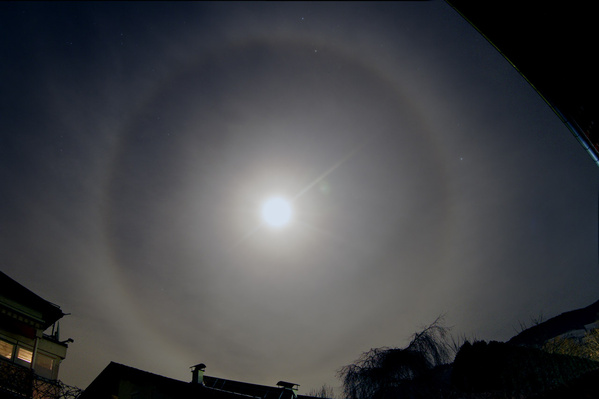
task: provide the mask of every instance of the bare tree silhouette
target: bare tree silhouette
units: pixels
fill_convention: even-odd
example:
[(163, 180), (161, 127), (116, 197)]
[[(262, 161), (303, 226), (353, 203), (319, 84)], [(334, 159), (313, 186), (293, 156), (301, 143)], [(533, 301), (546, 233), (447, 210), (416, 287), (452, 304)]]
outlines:
[[(337, 372), (343, 383), (343, 393), (347, 399), (373, 399), (384, 398), (391, 395), (398, 397), (399, 391), (406, 388), (406, 383), (410, 382), (427, 380), (430, 373), (436, 367), (450, 362), (453, 354), (452, 347), (448, 342), (449, 328), (442, 325), (443, 316), (439, 316), (433, 323), (421, 331), (414, 334), (408, 346), (404, 348), (376, 348), (364, 353), (352, 364), (343, 367)], [(411, 388), (415, 388), (413, 383)]]
[(334, 399), (335, 397), (334, 388), (326, 384), (324, 384), (318, 389), (311, 389), (308, 394), (308, 396), (324, 399)]

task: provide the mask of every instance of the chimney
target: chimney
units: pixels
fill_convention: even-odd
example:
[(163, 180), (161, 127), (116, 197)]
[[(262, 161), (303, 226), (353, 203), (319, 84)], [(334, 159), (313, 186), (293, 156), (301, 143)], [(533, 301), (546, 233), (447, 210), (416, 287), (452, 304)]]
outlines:
[[(280, 394), (279, 399), (283, 399), (283, 396), (287, 398), (296, 399), (298, 394), (298, 392), (299, 384), (283, 381), (279, 381), (276, 385), (282, 388), (281, 396)], [(288, 395), (282, 395), (285, 393)]]
[(205, 371), (206, 365), (202, 363), (196, 365), (191, 367), (192, 369), (192, 383), (195, 384), (199, 384), (203, 385), (203, 376)]

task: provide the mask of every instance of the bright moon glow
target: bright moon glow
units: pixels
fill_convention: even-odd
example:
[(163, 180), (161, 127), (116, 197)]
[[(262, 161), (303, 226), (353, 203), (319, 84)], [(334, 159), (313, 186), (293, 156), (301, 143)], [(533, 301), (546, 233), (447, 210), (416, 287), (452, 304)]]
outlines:
[(273, 227), (281, 227), (289, 223), (291, 219), (292, 214), (292, 210), (290, 202), (280, 197), (272, 197), (265, 202), (262, 207), (262, 219), (269, 225)]

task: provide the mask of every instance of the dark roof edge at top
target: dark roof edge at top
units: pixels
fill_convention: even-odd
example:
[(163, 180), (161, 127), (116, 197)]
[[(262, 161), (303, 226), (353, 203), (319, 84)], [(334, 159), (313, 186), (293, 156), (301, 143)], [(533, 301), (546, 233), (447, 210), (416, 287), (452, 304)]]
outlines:
[(596, 72), (599, 68), (599, 59), (595, 55), (596, 40), (595, 23), (595, 13), (591, 6), (593, 2), (578, 2), (566, 5), (559, 2), (536, 5), (524, 5), (520, 2), (493, 0), (478, 2), (467, 0), (446, 0), (447, 4), (451, 7), (485, 38), (520, 74), (542, 98), (571, 132), (595, 162), (599, 166), (599, 81)]

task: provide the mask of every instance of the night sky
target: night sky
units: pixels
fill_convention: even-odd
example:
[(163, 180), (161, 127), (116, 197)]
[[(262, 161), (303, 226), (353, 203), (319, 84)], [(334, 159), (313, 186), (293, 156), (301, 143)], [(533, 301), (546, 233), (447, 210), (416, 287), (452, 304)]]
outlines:
[[(60, 323), (61, 339), (73, 338), (59, 376), (66, 383), (84, 388), (112, 361), (186, 381), (191, 380), (190, 365), (205, 362), (208, 375), (268, 385), (284, 380), (300, 383), (300, 394), (327, 384), (338, 387), (337, 370), (373, 347), (407, 345), (410, 335), (443, 314), (454, 335), (487, 340), (507, 340), (540, 315), (546, 318), (595, 302), (598, 298), (598, 170), (596, 164), (532, 87), (473, 27), (443, 0), (371, 3), (231, 3), (0, 2), (0, 267), (3, 272), (69, 313)], [(260, 205), (272, 194), (283, 195), (293, 201), (293, 220), (276, 230), (260, 221)]]

